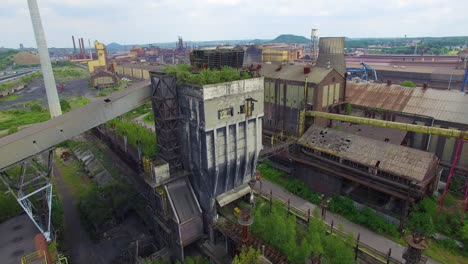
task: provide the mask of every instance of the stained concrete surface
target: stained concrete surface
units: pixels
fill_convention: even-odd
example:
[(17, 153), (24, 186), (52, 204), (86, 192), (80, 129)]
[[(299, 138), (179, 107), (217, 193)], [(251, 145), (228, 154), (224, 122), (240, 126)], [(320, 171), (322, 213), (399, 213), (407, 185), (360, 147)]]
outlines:
[(40, 232), (38, 230), (30, 219), (26, 214), (23, 214), (12, 218), (0, 224), (0, 259), (2, 264), (16, 264), (20, 263), (22, 256), (35, 252), (34, 240), (34, 236)]

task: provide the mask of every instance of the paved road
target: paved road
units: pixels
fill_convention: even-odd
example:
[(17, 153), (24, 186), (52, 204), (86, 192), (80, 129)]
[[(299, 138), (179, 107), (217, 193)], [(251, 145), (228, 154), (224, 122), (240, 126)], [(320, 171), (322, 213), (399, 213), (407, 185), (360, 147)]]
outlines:
[[(370, 230), (360, 225), (355, 224), (336, 214), (327, 211), (325, 221), (330, 224), (333, 219), (335, 226), (342, 225), (346, 232), (352, 231), (356, 234), (360, 233), (360, 241), (384, 253), (388, 252), (390, 247), (392, 250), (392, 257), (401, 261), (405, 262), (402, 257), (405, 247), (387, 238), (377, 234)], [(283, 201), (290, 199), (291, 205), (300, 209), (306, 211), (310, 208), (312, 213), (315, 208), (317, 206), (289, 192), (282, 187), (275, 184), (265, 179), (262, 179), (262, 191), (268, 192), (272, 189), (273, 196)], [(427, 262), (429, 264), (440, 264), (440, 263), (429, 258)], [(256, 184), (256, 188), (261, 189), (258, 181)]]
[(64, 245), (71, 264), (78, 263), (104, 263), (98, 256), (94, 250), (95, 246), (81, 223), (79, 212), (77, 206), (78, 201), (71, 193), (71, 189), (67, 184), (63, 182), (60, 172), (55, 164), (53, 166), (55, 179), (54, 180), (55, 184), (63, 204), (65, 224), (64, 237)]

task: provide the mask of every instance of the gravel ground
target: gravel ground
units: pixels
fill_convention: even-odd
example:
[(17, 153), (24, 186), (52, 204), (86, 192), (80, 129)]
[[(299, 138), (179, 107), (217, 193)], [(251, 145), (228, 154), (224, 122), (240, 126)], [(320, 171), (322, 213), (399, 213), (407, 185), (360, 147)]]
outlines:
[[(5, 110), (23, 108), (23, 103), (36, 100), (42, 100), (41, 103), (43, 106), (47, 106), (47, 101), (43, 79), (42, 78), (38, 78), (31, 83), (28, 87), (16, 93), (16, 95), (21, 95), (18, 99), (14, 101), (0, 102), (0, 110)], [(68, 99), (73, 97), (84, 96), (89, 98), (93, 98), (96, 92), (96, 91), (88, 88), (89, 77), (77, 80), (73, 80), (66, 83), (63, 91), (59, 91), (59, 97), (62, 98)]]

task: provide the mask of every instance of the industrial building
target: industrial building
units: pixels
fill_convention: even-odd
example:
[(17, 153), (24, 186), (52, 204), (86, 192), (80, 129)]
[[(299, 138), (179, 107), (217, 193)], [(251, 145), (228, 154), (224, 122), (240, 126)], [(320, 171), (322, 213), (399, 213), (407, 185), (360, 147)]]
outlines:
[(274, 62), (278, 63), (289, 62), (293, 62), (303, 57), (303, 51), (302, 47), (301, 47), (296, 44), (266, 44), (262, 46), (261, 61), (264, 62)]
[(241, 48), (235, 48), (231, 46), (218, 46), (216, 47), (206, 47), (195, 50), (190, 53), (190, 64), (196, 68), (201, 69), (207, 68), (212, 69), (220, 69), (224, 66), (229, 66), (235, 68), (241, 68), (244, 63), (244, 50)]
[[(295, 177), (302, 180), (313, 190), (329, 196), (335, 194), (346, 195), (383, 213), (393, 222), (404, 224), (410, 204), (430, 194), (437, 189), (440, 177), (446, 180), (449, 167), (455, 156), (455, 150), (458, 140), (453, 138), (354, 124), (322, 118), (308, 116), (307, 111), (335, 113), (421, 125), (466, 130), (468, 122), (466, 118), (468, 109), (466, 99), (461, 92), (405, 87), (373, 83), (354, 83), (345, 81), (346, 70), (343, 48), (344, 43), (342, 38), (321, 38), (316, 66), (262, 64), (261, 74), (265, 76), (265, 102), (264, 135), (275, 138), (298, 138), (298, 142), (289, 146), (289, 151), (272, 158)], [(462, 167), (466, 166), (467, 146), (462, 151), (459, 168), (456, 171), (463, 190), (465, 175)]]
[(176, 76), (151, 71), (151, 80), (154, 92), (152, 97), (159, 154), (146, 171), (146, 181), (154, 196), (153, 207), (157, 224), (156, 236), (162, 238), (162, 244), (175, 250), (177, 259), (184, 259), (184, 247), (206, 234), (213, 240), (213, 225), (217, 212), (217, 206), (221, 207), (251, 192), (248, 182), (254, 177), (258, 155), (262, 147), (261, 125), (263, 116), (263, 78), (256, 78), (225, 83), (206, 85), (199, 87), (188, 85), (176, 85)]

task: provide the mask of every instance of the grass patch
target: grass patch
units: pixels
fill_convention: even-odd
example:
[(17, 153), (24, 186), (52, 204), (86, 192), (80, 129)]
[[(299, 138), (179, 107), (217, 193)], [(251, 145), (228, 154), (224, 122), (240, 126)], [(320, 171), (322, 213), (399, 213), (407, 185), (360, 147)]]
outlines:
[(82, 96), (78, 97), (75, 97), (69, 100), (69, 102), (71, 106), (72, 109), (76, 109), (86, 105), (90, 103), (92, 101), (89, 98)]
[(133, 119), (148, 113), (152, 112), (152, 107), (151, 102), (147, 102), (149, 103), (145, 103), (145, 104), (138, 107), (133, 110), (126, 113), (122, 116), (126, 119)]
[(14, 101), (20, 98), (22, 96), (20, 95), (16, 94), (18, 95), (11, 95), (4, 97), (0, 97), (0, 103), (5, 102)]
[(110, 127), (115, 126), (118, 135), (122, 137), (125, 132), (127, 135), (128, 143), (137, 148), (138, 146), (137, 141), (141, 141), (141, 148), (144, 155), (150, 157), (156, 155), (157, 144), (156, 141), (156, 135), (149, 129), (144, 128), (135, 123), (131, 121), (125, 120), (113, 119), (106, 124)]
[(154, 122), (154, 113), (152, 112), (148, 114), (143, 118), (143, 122), (147, 123), (148, 124), (152, 125), (156, 124)]
[(84, 172), (83, 167), (80, 163), (72, 159), (68, 160), (67, 164), (55, 155), (55, 163), (59, 170), (61, 174), (63, 182), (68, 185), (71, 190), (72, 194), (77, 197), (82, 197), (91, 187), (94, 183), (90, 180)]
[(441, 263), (448, 264), (463, 264), (468, 263), (468, 257), (464, 256), (459, 253), (455, 253), (451, 250), (446, 248), (433, 240), (430, 240), (429, 243), (430, 244), (428, 249), (424, 252), (424, 254), (437, 261)]
[(107, 96), (112, 93), (118, 91), (125, 89), (128, 87), (128, 82), (126, 81), (119, 81), (119, 83), (114, 87), (110, 87), (104, 88), (99, 90), (96, 94), (97, 97), (102, 97)]
[(65, 66), (54, 66), (53, 68), (54, 76), (56, 80), (62, 83), (65, 83), (72, 80), (76, 80), (86, 78), (90, 76), (88, 71), (86, 69), (72, 65), (69, 65)]
[(0, 120), (2, 120), (0, 123), (0, 130), (9, 129), (16, 129), (20, 126), (42, 122), (50, 119), (50, 115), (47, 110), (43, 109), (38, 105), (35, 104), (30, 107), (31, 109), (30, 111), (22, 110), (14, 110), (0, 111)]

